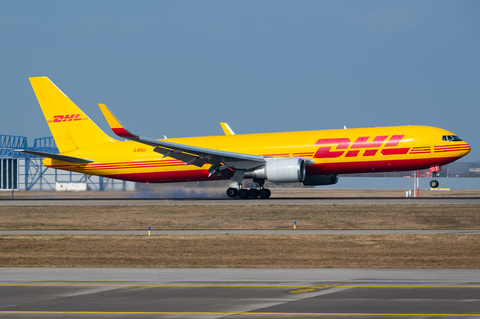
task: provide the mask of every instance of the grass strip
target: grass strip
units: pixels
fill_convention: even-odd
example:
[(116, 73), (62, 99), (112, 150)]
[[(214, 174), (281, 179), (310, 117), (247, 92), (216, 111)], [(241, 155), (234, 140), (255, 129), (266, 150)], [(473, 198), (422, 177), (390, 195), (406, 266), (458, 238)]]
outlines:
[(0, 229), (9, 230), (17, 229), (22, 230), (146, 230), (149, 226), (154, 230), (209, 229), (207, 230), (244, 229), (292, 229), (295, 220), (299, 229), (418, 229), (480, 229), (480, 205), (412, 205), (264, 205), (232, 206), (228, 205), (196, 206), (183, 205), (167, 206), (46, 206), (0, 207)]
[(222, 268), (226, 267), (267, 268), (480, 268), (480, 235), (448, 234), (432, 235), (264, 235), (226, 235), (132, 236), (4, 236), (0, 238), (0, 265), (4, 267), (207, 267)]

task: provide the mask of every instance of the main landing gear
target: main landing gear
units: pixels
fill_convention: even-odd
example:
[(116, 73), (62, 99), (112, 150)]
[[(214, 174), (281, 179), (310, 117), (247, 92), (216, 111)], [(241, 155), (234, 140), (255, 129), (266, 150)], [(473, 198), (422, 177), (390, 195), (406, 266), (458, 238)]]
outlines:
[(433, 180), (430, 183), (431, 188), (437, 188), (439, 186), (439, 182), (436, 179), (436, 177), (440, 174), (437, 172), (433, 172), (432, 175)]
[(254, 199), (259, 197), (263, 199), (268, 199), (271, 195), (271, 191), (263, 187), (265, 180), (263, 179), (254, 179), (253, 181), (259, 185), (259, 189), (255, 188), (248, 189), (244, 189), (241, 183), (238, 184), (238, 188), (231, 187), (226, 190), (226, 195), (233, 198), (238, 196), (242, 199)]

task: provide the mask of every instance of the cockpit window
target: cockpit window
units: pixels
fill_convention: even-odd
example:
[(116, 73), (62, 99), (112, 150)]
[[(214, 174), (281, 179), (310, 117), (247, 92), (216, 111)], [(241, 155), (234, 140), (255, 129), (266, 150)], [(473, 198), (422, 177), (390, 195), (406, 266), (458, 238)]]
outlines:
[(454, 135), (444, 135), (443, 137), (442, 135), (442, 140), (445, 141), (462, 141), (458, 136)]

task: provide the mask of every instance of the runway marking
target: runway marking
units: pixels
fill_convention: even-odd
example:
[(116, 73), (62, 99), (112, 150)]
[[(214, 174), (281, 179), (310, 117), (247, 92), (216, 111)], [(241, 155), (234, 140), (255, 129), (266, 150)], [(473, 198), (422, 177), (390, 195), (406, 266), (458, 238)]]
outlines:
[(304, 288), (293, 290), (289, 291), (289, 293), (306, 293), (324, 289), (332, 287), (343, 287), (345, 286), (333, 285), (319, 285), (315, 286), (312, 286)]
[(309, 313), (287, 312), (212, 312), (141, 312), (124, 312), (80, 311), (0, 311), (0, 314), (4, 313), (17, 314), (164, 314), (183, 315), (190, 314), (195, 315), (199, 314), (222, 315), (294, 315), (298, 316), (303, 315), (309, 316), (310, 315), (351, 316), (422, 316), (454, 316), (471, 317), (480, 316), (480, 314), (445, 314), (401, 313), (319, 313)]
[(319, 285), (315, 286), (311, 286), (294, 290), (289, 291), (289, 293), (307, 293), (316, 291), (328, 288), (469, 288), (476, 289), (480, 288), (480, 286), (423, 286), (415, 285), (417, 286), (391, 285), (386, 286), (378, 285)]

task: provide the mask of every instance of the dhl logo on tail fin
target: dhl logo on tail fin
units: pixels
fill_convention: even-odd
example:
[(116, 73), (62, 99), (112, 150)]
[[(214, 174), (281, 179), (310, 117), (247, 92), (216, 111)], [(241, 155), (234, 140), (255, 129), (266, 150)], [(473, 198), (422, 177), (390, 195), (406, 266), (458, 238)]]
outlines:
[(73, 114), (69, 115), (57, 115), (53, 116), (53, 120), (48, 120), (47, 123), (55, 123), (71, 121), (79, 121), (86, 120), (90, 119), (88, 117), (80, 118), (81, 114)]

